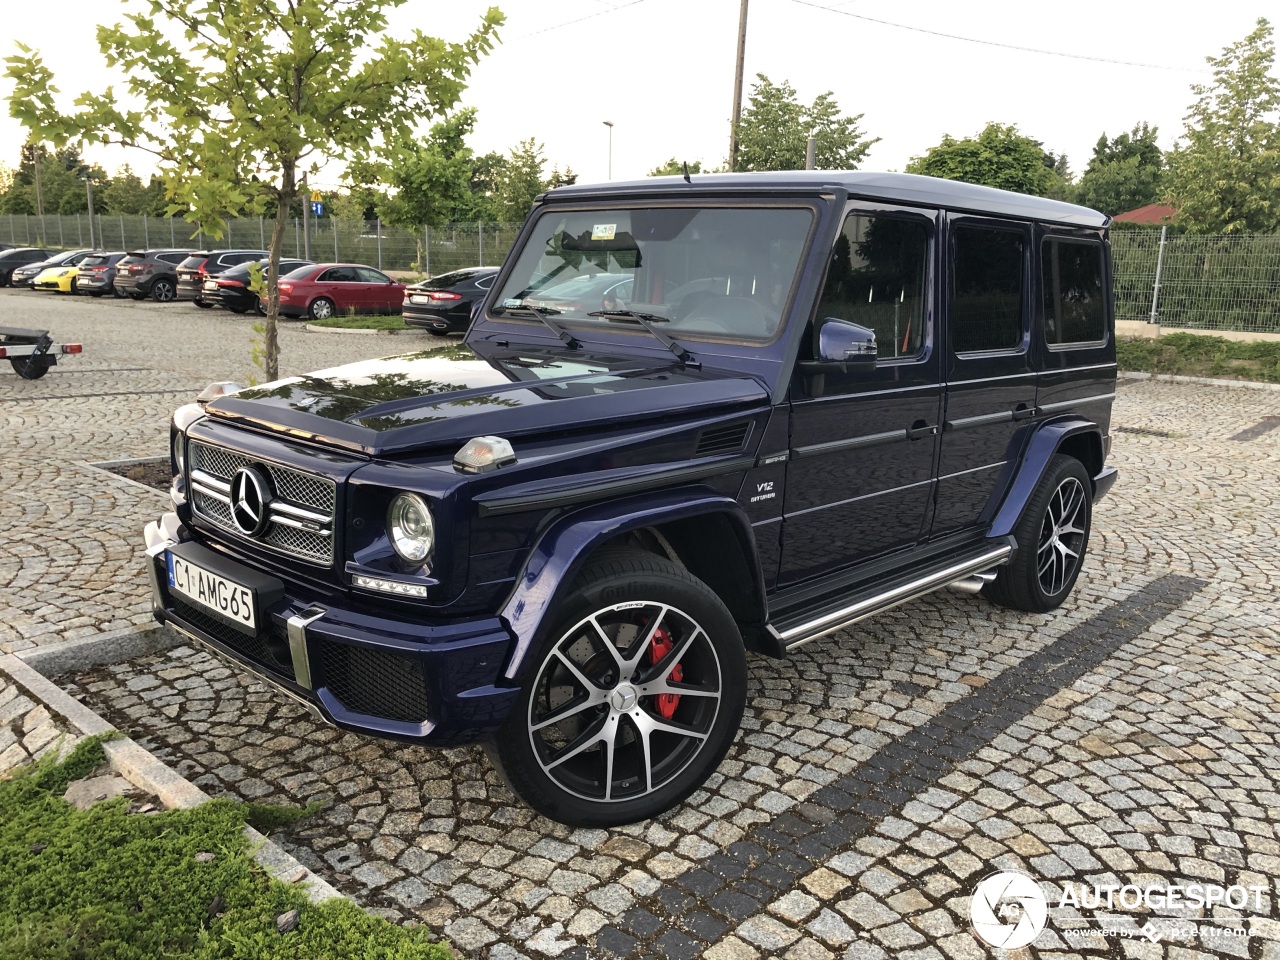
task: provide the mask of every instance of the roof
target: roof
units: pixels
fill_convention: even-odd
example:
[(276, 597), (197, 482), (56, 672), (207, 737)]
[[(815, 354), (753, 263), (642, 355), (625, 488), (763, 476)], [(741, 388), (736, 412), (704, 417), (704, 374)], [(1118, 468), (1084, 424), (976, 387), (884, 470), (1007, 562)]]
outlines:
[(1150, 204), (1116, 215), (1113, 219), (1119, 222), (1158, 225), (1170, 223), (1177, 213), (1176, 207), (1166, 204)]
[(833, 189), (843, 189), (852, 197), (930, 207), (1089, 227), (1104, 227), (1110, 222), (1106, 215), (1086, 207), (973, 184), (911, 174), (844, 171), (783, 171), (733, 174), (694, 174), (687, 183), (682, 176), (652, 177), (639, 180), (598, 184), (577, 184), (548, 191), (547, 198), (554, 201), (625, 195), (668, 195), (713, 193), (816, 194)]

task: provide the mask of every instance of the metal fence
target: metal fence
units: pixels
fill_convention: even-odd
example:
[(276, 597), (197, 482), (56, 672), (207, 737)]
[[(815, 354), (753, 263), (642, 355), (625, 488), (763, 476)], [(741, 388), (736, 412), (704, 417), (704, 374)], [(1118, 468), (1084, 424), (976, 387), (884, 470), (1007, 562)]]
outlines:
[[(1117, 230), (1112, 233), (1117, 319), (1142, 320), (1191, 329), (1280, 333), (1280, 235), (1187, 236), (1152, 230)], [(294, 218), (285, 236), (284, 254), (301, 258), (310, 250), (310, 259), (365, 263), (390, 271), (435, 275), (465, 266), (498, 264), (506, 256), (520, 226), (515, 224), (461, 223), (441, 228), (404, 228), (373, 221), (355, 221), (326, 217), (308, 218), (305, 235), (302, 218)], [(214, 240), (181, 219), (138, 216), (95, 215), (92, 232), (96, 247), (116, 250), (166, 246), (264, 248), (269, 241), (273, 224), (270, 218), (245, 218), (228, 221), (223, 238)], [(0, 215), (0, 243), (68, 249), (89, 246), (90, 227), (88, 214), (72, 215)]]
[(1142, 320), (1170, 327), (1207, 330), (1280, 333), (1280, 235), (1243, 235), (1209, 236), (1176, 235), (1165, 230), (1115, 230), (1111, 236), (1114, 262), (1116, 315), (1120, 320)]
[[(375, 221), (343, 220), (323, 218), (293, 218), (284, 238), (283, 255), (315, 260), (365, 263), (389, 271), (434, 275), (467, 266), (500, 264), (514, 240), (520, 225), (491, 223), (460, 223), (441, 228), (408, 229)], [(134, 250), (162, 247), (266, 249), (275, 222), (270, 218), (243, 218), (227, 221), (222, 237), (216, 240), (179, 218), (162, 218), (133, 215), (94, 215), (92, 227), (88, 215), (0, 215), (0, 243), (61, 249), (94, 247), (111, 250)]]

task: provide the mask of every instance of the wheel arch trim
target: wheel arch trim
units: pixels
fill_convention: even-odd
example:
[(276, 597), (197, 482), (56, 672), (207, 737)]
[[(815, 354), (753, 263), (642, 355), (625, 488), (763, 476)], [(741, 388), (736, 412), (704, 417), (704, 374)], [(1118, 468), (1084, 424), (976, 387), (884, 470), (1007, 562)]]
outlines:
[[(1064, 416), (1040, 423), (1030, 438), (1016, 473), (1002, 504), (998, 510), (987, 534), (989, 539), (1011, 536), (1015, 531), (1018, 521), (1053, 459), (1072, 438), (1080, 437), (1091, 443), (1096, 443), (1100, 470), (1103, 453), (1102, 429), (1097, 423), (1078, 416)], [(1096, 471), (1088, 470), (1092, 483)]]
[(627, 498), (589, 506), (560, 518), (544, 533), (532, 549), (500, 614), (514, 636), (514, 645), (502, 677), (518, 684), (528, 668), (529, 656), (544, 638), (544, 626), (550, 623), (556, 606), (566, 595), (591, 554), (602, 545), (622, 534), (702, 515), (723, 514), (732, 525), (749, 564), (761, 619), (765, 617), (764, 584), (751, 524), (735, 500), (706, 488), (685, 489), (640, 497)]

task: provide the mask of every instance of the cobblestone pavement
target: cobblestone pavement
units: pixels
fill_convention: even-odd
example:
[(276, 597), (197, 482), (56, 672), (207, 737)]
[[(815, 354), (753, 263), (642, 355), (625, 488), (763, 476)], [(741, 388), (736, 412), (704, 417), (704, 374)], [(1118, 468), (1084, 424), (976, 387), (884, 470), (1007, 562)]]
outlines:
[[(295, 705), (188, 647), (64, 680), (66, 687), (211, 792), (297, 803), (327, 797), (328, 808), (278, 837), (299, 859), (366, 905), (391, 917), (428, 922), (476, 957), (974, 958), (994, 955), (970, 931), (969, 899), (978, 880), (995, 869), (1019, 869), (1044, 882), (1126, 884), (1215, 882), (1267, 888), (1260, 904), (1151, 922), (1145, 912), (1057, 909), (1034, 945), (1006, 956), (1241, 957), (1280, 960), (1280, 913), (1274, 888), (1280, 869), (1280, 618), (1274, 596), (1280, 558), (1280, 431), (1248, 431), (1278, 409), (1275, 393), (1144, 381), (1120, 385), (1114, 424), (1120, 483), (1096, 511), (1091, 558), (1068, 608), (1048, 616), (1014, 614), (965, 595), (940, 593), (807, 646), (783, 663), (753, 658), (744, 730), (717, 774), (682, 807), (655, 821), (612, 830), (573, 830), (532, 815), (503, 787), (479, 748), (435, 752), (365, 739), (317, 725)], [(127, 507), (131, 535), (152, 502)]]
[[(252, 322), (246, 318), (181, 304), (102, 300), (25, 290), (0, 289), (0, 326), (49, 328), (58, 341), (82, 341), (86, 352), (59, 365), (38, 381), (23, 381), (0, 359), (0, 531), (0, 654), (151, 623), (140, 531), (167, 503), (166, 495), (84, 466), (83, 462), (166, 456), (170, 412), (215, 379), (245, 381), (256, 370), (251, 361)], [(315, 333), (288, 323), (281, 328), (282, 373), (295, 373), (412, 348), (436, 339), (424, 334), (388, 338)]]
[(27, 691), (4, 672), (0, 670), (0, 779), (18, 767), (39, 759), (52, 752), (57, 752), (60, 758), (69, 754), (80, 738), (68, 732), (68, 726), (61, 717), (53, 715), (45, 705), (32, 698)]

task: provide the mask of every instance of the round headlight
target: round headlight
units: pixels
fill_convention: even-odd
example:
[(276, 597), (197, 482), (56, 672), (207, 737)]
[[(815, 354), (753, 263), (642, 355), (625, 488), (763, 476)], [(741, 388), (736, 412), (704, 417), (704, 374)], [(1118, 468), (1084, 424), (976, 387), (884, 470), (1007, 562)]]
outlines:
[(174, 430), (171, 445), (171, 450), (173, 462), (175, 469), (175, 475), (185, 475), (185, 437), (181, 430)]
[(429, 556), (434, 542), (434, 528), (430, 511), (422, 498), (413, 493), (400, 493), (392, 500), (388, 514), (388, 532), (394, 548), (399, 556), (409, 562), (420, 563)]

